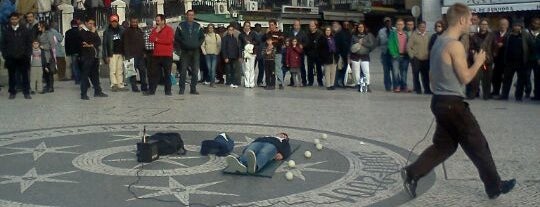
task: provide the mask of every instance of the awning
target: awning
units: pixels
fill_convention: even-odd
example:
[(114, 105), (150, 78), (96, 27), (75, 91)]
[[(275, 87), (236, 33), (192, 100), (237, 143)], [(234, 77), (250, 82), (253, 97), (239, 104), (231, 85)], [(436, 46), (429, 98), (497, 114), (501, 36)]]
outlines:
[[(469, 7), (472, 11), (474, 13), (495, 13), (504, 12), (525, 11), (529, 11), (540, 10), (540, 2), (529, 2), (527, 3), (518, 3), (502, 4), (498, 4), (476, 5), (469, 5)], [(442, 8), (442, 14), (446, 14), (449, 7), (447, 6), (446, 6)]]
[(324, 11), (323, 14), (323, 19), (327, 21), (353, 21), (358, 22), (364, 20), (364, 14), (360, 12), (344, 12)]

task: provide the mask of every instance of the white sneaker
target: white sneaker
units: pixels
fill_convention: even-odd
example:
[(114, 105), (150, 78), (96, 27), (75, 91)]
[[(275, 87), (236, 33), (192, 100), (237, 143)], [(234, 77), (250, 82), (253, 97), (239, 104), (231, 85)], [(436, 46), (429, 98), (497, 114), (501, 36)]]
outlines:
[(238, 88), (238, 86), (233, 84), (231, 84), (230, 87), (233, 88)]
[(209, 85), (210, 83), (205, 81), (204, 83), (203, 81), (203, 85)]
[(247, 163), (247, 172), (251, 174), (257, 173), (256, 172), (257, 168), (256, 163), (256, 157), (255, 153), (251, 150), (248, 150), (247, 155), (248, 158)]
[(233, 173), (239, 172), (237, 173), (246, 173), (247, 171), (247, 169), (245, 165), (240, 162), (237, 158), (232, 155), (228, 155), (226, 158), (227, 167), (223, 170), (226, 172)]

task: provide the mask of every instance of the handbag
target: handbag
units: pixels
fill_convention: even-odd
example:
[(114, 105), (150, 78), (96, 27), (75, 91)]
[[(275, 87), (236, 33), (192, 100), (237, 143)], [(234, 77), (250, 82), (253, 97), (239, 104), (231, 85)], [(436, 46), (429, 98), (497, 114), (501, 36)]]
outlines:
[(124, 71), (125, 71), (124, 76), (125, 74), (125, 79), (129, 79), (130, 78), (137, 75), (138, 73), (135, 67), (134, 62), (134, 58), (130, 58), (132, 59), (125, 60), (123, 61)]

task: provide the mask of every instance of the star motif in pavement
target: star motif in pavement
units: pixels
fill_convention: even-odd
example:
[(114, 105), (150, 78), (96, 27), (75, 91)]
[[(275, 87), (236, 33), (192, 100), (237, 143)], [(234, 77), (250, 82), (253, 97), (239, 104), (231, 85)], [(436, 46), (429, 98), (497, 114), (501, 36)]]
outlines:
[(288, 166), (285, 161), (285, 164), (280, 166), (276, 171), (276, 173), (286, 172), (290, 171), (294, 176), (299, 178), (304, 181), (306, 180), (306, 179), (302, 172), (312, 172), (333, 173), (344, 173), (338, 171), (322, 169), (312, 168), (311, 166), (317, 165), (320, 164), (324, 163), (327, 161), (322, 161), (320, 162), (298, 164), (293, 168), (288, 167)]
[(29, 154), (33, 154), (34, 161), (35, 161), (43, 155), (47, 153), (69, 154), (78, 154), (78, 153), (66, 151), (61, 151), (64, 149), (72, 148), (80, 146), (80, 145), (65, 146), (57, 147), (49, 147), (48, 148), (44, 141), (40, 143), (40, 144), (35, 147), (30, 148), (18, 147), (4, 147), (5, 149), (20, 150), (17, 152), (9, 153), (5, 154), (1, 154), (0, 157), (8, 156), (12, 155)]
[[(169, 177), (168, 185), (167, 187), (151, 186), (131, 186), (139, 189), (154, 190), (158, 192), (148, 194), (138, 197), (141, 198), (150, 198), (168, 195), (173, 195), (177, 199), (184, 205), (188, 206), (190, 205), (189, 201), (190, 195), (194, 194), (203, 195), (210, 195), (233, 196), (239, 196), (235, 194), (231, 194), (216, 192), (201, 190), (199, 189), (214, 185), (224, 182), (225, 181), (221, 181), (213, 182), (209, 183), (186, 186), (180, 183), (171, 177)], [(126, 201), (136, 200), (138, 198), (131, 198)]]
[(0, 182), (0, 184), (19, 183), (20, 183), (20, 193), (23, 193), (36, 182), (43, 182), (64, 183), (77, 183), (77, 182), (66, 180), (56, 179), (52, 178), (54, 177), (71, 173), (78, 171), (60, 172), (56, 173), (46, 174), (39, 175), (34, 167), (28, 171), (28, 172), (21, 176), (2, 175), (0, 178), (4, 179), (8, 179), (7, 180)]
[[(191, 166), (189, 166), (175, 160), (195, 159), (200, 158), (202, 157), (200, 156), (185, 157), (183, 156), (159, 156), (161, 157), (157, 160), (153, 161), (154, 162), (143, 164), (146, 165), (147, 165), (158, 162), (168, 164), (174, 165), (186, 168)], [(114, 159), (106, 160), (104, 161), (115, 162), (137, 162), (137, 163), (132, 169), (136, 169), (142, 165), (142, 163), (138, 163), (136, 158), (124, 158), (122, 159)]]

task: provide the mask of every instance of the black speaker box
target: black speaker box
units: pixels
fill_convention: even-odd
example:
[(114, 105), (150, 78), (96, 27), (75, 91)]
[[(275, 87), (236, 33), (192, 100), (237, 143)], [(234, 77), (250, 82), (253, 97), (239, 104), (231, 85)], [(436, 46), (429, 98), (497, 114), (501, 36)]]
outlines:
[(151, 140), (150, 140), (145, 143), (141, 142), (137, 142), (137, 154), (136, 152), (138, 162), (143, 162), (148, 163), (153, 161), (159, 159), (157, 141)]

